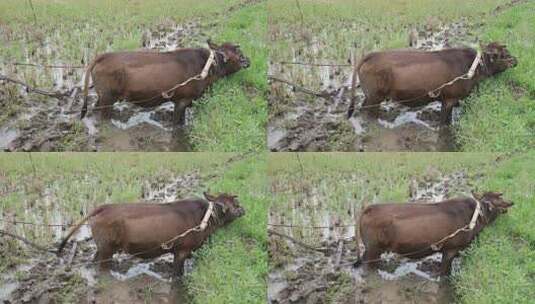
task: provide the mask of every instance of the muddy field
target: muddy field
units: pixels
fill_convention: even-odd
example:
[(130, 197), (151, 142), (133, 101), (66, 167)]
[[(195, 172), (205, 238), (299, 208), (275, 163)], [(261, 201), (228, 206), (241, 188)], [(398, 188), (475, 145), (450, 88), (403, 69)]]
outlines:
[[(152, 260), (143, 260), (124, 254), (115, 254), (111, 272), (101, 273), (96, 265), (92, 261), (97, 248), (91, 237), (91, 231), (88, 225), (84, 225), (74, 236), (65, 249), (60, 258), (54, 254), (36, 250), (30, 250), (19, 243), (3, 240), (9, 251), (2, 250), (1, 255), (6, 257), (14, 252), (20, 252), (25, 258), (25, 262), (10, 269), (0, 276), (0, 300), (4, 303), (49, 303), (66, 302), (89, 303), (184, 303), (187, 299), (186, 291), (180, 282), (172, 278), (172, 266), (173, 256), (168, 254)], [(4, 211), (0, 218), (4, 230), (10, 231), (32, 240), (49, 240), (51, 247), (56, 248), (68, 229), (73, 223), (64, 206), (57, 204), (57, 188), (45, 188), (33, 208), (29, 206), (25, 210), (24, 220), (17, 218), (19, 223), (13, 225), (14, 215)], [(144, 201), (158, 203), (171, 202), (181, 198), (199, 196), (203, 186), (200, 173), (194, 171), (180, 176), (156, 178), (144, 184), (141, 196)], [(196, 265), (194, 259), (187, 259), (185, 273), (186, 277)], [(94, 206), (79, 206), (80, 212), (85, 213)], [(38, 223), (37, 226), (26, 224), (20, 222)]]
[[(17, 76), (38, 81), (48, 80), (52, 82), (49, 90), (64, 96), (59, 98), (41, 96), (31, 93), (23, 86), (15, 86), (0, 82), (0, 98), (6, 107), (12, 99), (23, 100), (20, 110), (2, 122), (0, 129), (0, 149), (10, 151), (44, 151), (67, 150), (98, 151), (187, 151), (191, 149), (187, 134), (193, 113), (191, 108), (187, 110), (186, 125), (173, 132), (172, 115), (175, 105), (170, 101), (155, 108), (147, 109), (125, 102), (115, 104), (111, 121), (99, 121), (96, 111), (91, 113), (91, 109), (97, 99), (96, 93), (92, 88), (89, 92), (89, 103), (90, 115), (82, 120), (79, 119), (82, 103), (83, 78), (85, 70), (79, 67), (70, 68), (68, 63), (62, 62), (61, 45), (55, 45), (45, 38), (42, 42), (42, 47), (33, 52), (24, 51), (24, 63), (49, 62), (51, 66), (62, 66), (62, 68), (19, 65), (0, 63), (0, 74)], [(205, 47), (205, 42), (208, 37), (206, 30), (214, 24), (202, 24), (200, 20), (192, 20), (183, 24), (178, 24), (168, 21), (146, 30), (139, 44), (139, 50), (167, 51), (182, 47), (200, 46)], [(82, 63), (91, 62), (93, 54), (86, 47), (83, 51)]]
[[(348, 121), (346, 116), (351, 98), (352, 84), (352, 61), (363, 56), (359, 51), (347, 49), (347, 62), (334, 63), (324, 56), (324, 49), (332, 47), (321, 42), (329, 40), (329, 29), (323, 32), (311, 34), (293, 33), (284, 35), (291, 45), (292, 57), (286, 62), (270, 62), (269, 75), (291, 82), (293, 86), (273, 79), (270, 100), (271, 109), (268, 131), (268, 146), (271, 151), (401, 151), (449, 151), (456, 150), (451, 130), (439, 130), (440, 101), (436, 101), (424, 106), (418, 106), (385, 102), (381, 104), (378, 118), (373, 118), (358, 109), (365, 98), (356, 78), (356, 112)], [(481, 24), (475, 24), (464, 18), (459, 21), (447, 24), (438, 23), (433, 26), (423, 26), (411, 29), (416, 35), (417, 39), (413, 42), (414, 48), (422, 50), (439, 50), (447, 47), (474, 46), (478, 41), (473, 32)], [(462, 110), (458, 106), (453, 112), (453, 125), (455, 125)], [(344, 25), (344, 31), (360, 31), (357, 24)], [(302, 87), (313, 92), (303, 93)], [(319, 98), (309, 93), (314, 93), (323, 96)], [(410, 37), (407, 29), (407, 42)]]
[[(355, 206), (355, 201), (365, 201), (365, 194), (361, 198), (343, 197), (337, 211), (328, 206), (333, 190), (329, 185), (322, 183), (314, 187), (292, 185), (296, 193), (303, 193), (290, 200), (287, 208), (272, 208), (269, 218), (270, 229), (300, 241), (323, 252), (311, 250), (285, 238), (272, 234), (269, 241), (270, 271), (268, 278), (268, 297), (269, 303), (394, 303), (451, 303), (455, 297), (447, 278), (434, 276), (438, 270), (441, 257), (440, 253), (418, 260), (399, 258), (394, 254), (389, 253), (383, 254), (381, 264), (377, 270), (368, 270), (353, 267), (358, 253), (364, 250), (362, 243), (358, 249), (355, 239), (355, 219), (359, 206)], [(469, 177), (463, 170), (446, 176), (437, 171), (423, 177), (413, 178), (407, 188), (411, 201), (424, 203), (435, 202), (470, 192), (472, 185), (470, 180), (479, 176)], [(339, 183), (347, 185), (364, 183), (362, 176), (352, 175), (340, 178)], [(273, 187), (291, 196), (292, 189), (285, 185), (274, 183)], [(459, 262), (456, 258), (454, 262), (453, 273), (459, 270)]]

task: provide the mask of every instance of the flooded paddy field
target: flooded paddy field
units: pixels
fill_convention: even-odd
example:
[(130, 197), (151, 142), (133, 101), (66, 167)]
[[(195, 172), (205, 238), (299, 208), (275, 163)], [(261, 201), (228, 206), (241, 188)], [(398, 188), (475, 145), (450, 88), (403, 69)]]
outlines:
[[(209, 271), (227, 271), (211, 264), (212, 255), (221, 256), (220, 244), (235, 243), (235, 248), (226, 251), (242, 250), (245, 242), (252, 256), (241, 260), (252, 265), (263, 262), (257, 253), (260, 241), (253, 237), (241, 237), (245, 233), (252, 235), (249, 222), (257, 222), (259, 214), (265, 209), (258, 200), (259, 194), (243, 188), (239, 181), (232, 178), (224, 177), (225, 174), (243, 174), (244, 168), (255, 167), (258, 160), (230, 154), (209, 154), (184, 157), (160, 154), (158, 159), (148, 160), (137, 154), (124, 155), (107, 154), (91, 156), (75, 155), (61, 157), (50, 155), (36, 155), (29, 159), (22, 154), (11, 156), (26, 165), (20, 169), (6, 169), (7, 156), (0, 158), (1, 167), (0, 229), (25, 238), (47, 249), (55, 250), (72, 225), (97, 206), (106, 203), (132, 203), (139, 202), (164, 203), (186, 198), (203, 197), (203, 191), (228, 192), (241, 196), (240, 202), (249, 213), (247, 217), (219, 230), (217, 235), (210, 238), (210, 242), (201, 248), (202, 256), (198, 257), (197, 252), (185, 264), (185, 273), (180, 281), (173, 277), (173, 256), (169, 254), (153, 259), (140, 259), (120, 252), (113, 256), (111, 271), (101, 271), (93, 261), (96, 250), (90, 227), (85, 223), (68, 243), (61, 256), (40, 250), (4, 235), (0, 239), (1, 246), (0, 255), (0, 302), (12, 303), (204, 303), (210, 296), (209, 292), (217, 285), (222, 295), (241, 287), (234, 284), (225, 288)], [(248, 290), (241, 293), (252, 299), (265, 290), (265, 285), (252, 288), (248, 285)], [(263, 275), (251, 270), (244, 270), (242, 274), (251, 279)]]
[[(98, 110), (91, 111), (98, 98), (92, 86), (89, 91), (89, 114), (84, 120), (79, 120), (83, 99), (83, 81), (86, 67), (96, 55), (105, 52), (130, 50), (162, 52), (189, 47), (206, 47), (206, 41), (210, 38), (217, 43), (227, 42), (242, 43), (242, 48), (255, 64), (262, 60), (263, 54), (255, 51), (259, 46), (251, 41), (240, 42), (238, 37), (256, 36), (258, 29), (257, 23), (242, 24), (248, 15), (260, 10), (262, 5), (257, 1), (213, 1), (194, 4), (189, 1), (178, 3), (162, 3), (149, 7), (143, 4), (129, 6), (118, 2), (113, 4), (98, 1), (93, 8), (83, 0), (71, 11), (63, 11), (63, 3), (36, 3), (36, 10), (46, 10), (50, 14), (38, 13), (35, 22), (43, 25), (39, 28), (25, 28), (21, 21), (8, 19), (0, 24), (0, 39), (6, 47), (0, 53), (0, 74), (27, 84), (31, 88), (0, 79), (0, 104), (4, 109), (0, 119), (0, 149), (10, 151), (172, 151), (210, 150), (202, 147), (209, 144), (212, 150), (233, 150), (213, 143), (227, 140), (226, 145), (236, 146), (238, 139), (221, 137), (218, 128), (211, 125), (220, 120), (229, 121), (224, 128), (236, 128), (240, 125), (250, 126), (250, 112), (259, 112), (265, 103), (258, 93), (265, 85), (256, 81), (257, 74), (264, 73), (264, 65), (258, 65), (228, 79), (220, 80), (228, 84), (207, 91), (205, 95), (191, 108), (187, 109), (185, 126), (175, 127), (172, 120), (174, 105), (171, 101), (154, 108), (143, 108), (127, 102), (116, 103), (113, 107), (111, 121), (100, 120)], [(250, 135), (241, 137), (242, 146), (250, 150), (257, 149), (260, 144), (252, 139), (259, 136)], [(18, 1), (7, 1), (2, 9), (27, 12)], [(245, 134), (257, 134), (264, 131), (258, 126), (248, 128)], [(232, 95), (236, 108), (230, 108), (225, 103)], [(179, 14), (161, 14), (161, 10), (168, 11), (167, 5)], [(254, 102), (249, 101), (245, 110), (240, 103), (251, 98)], [(33, 88), (44, 90), (49, 96), (36, 93)], [(32, 15), (27, 15), (28, 22), (34, 23)], [(137, 16), (134, 20), (128, 17), (129, 12)], [(96, 16), (86, 15), (91, 11), (96, 12)], [(52, 19), (56, 13), (62, 18)], [(236, 22), (244, 26), (237, 29)], [(116, 16), (108, 15), (118, 10)], [(115, 22), (123, 26), (111, 26)]]
[[(466, 287), (459, 279), (474, 271), (464, 253), (454, 261), (452, 274), (448, 277), (437, 276), (442, 254), (437, 254), (421, 259), (401, 258), (394, 254), (384, 253), (377, 269), (356, 268), (352, 266), (364, 249), (363, 244), (357, 241), (355, 227), (360, 209), (365, 205), (388, 202), (408, 202), (429, 203), (469, 194), (472, 189), (479, 189), (486, 184), (496, 157), (488, 154), (464, 156), (449, 154), (412, 155), (404, 154), (350, 156), (337, 154), (328, 155), (312, 154), (300, 154), (300, 160), (290, 153), (270, 156), (277, 165), (270, 169), (271, 188), (274, 193), (268, 221), (269, 239), (268, 303), (454, 303), (464, 296), (463, 292), (456, 292), (456, 288)], [(467, 255), (474, 252), (472, 247)]]
[[(398, 3), (393, 5), (386, 1), (364, 4), (352, 4), (347, 1), (335, 1), (330, 9), (320, 1), (303, 3), (298, 7), (292, 4), (275, 1), (270, 3), (269, 10), (275, 16), (269, 26), (269, 38), (272, 43), (268, 71), (271, 87), (269, 99), (268, 148), (272, 151), (452, 151), (467, 149), (475, 139), (470, 139), (466, 132), (479, 133), (492, 132), (489, 126), (475, 125), (474, 121), (485, 118), (471, 114), (476, 110), (466, 105), (471, 102), (477, 103), (488, 111), (500, 111), (506, 117), (517, 109), (517, 98), (507, 97), (502, 109), (494, 109), (495, 104), (481, 105), (489, 99), (479, 102), (480, 91), (460, 103), (460, 107), (454, 107), (452, 127), (440, 128), (439, 120), (441, 104), (438, 100), (428, 104), (401, 104), (384, 101), (378, 108), (377, 117), (364, 110), (359, 109), (365, 97), (359, 84), (358, 74), (353, 80), (353, 64), (369, 52), (397, 48), (409, 48), (421, 50), (439, 50), (452, 47), (477, 47), (480, 42), (505, 39), (486, 33), (494, 30), (492, 20), (518, 5), (521, 10), (522, 1), (484, 1), (480, 7), (463, 10), (461, 14), (454, 7), (464, 6), (460, 2), (444, 8), (435, 1), (425, 10), (411, 5)], [(525, 148), (534, 143), (529, 118), (526, 114), (518, 124), (500, 127), (500, 136), (510, 139), (512, 145), (520, 145)], [(353, 97), (356, 101), (356, 112), (347, 120), (347, 110)], [(532, 112), (533, 104), (528, 102), (521, 105), (523, 111)], [(290, 24), (284, 23), (292, 18), (301, 21)], [(530, 65), (528, 58), (524, 58), (525, 64)], [(522, 96), (529, 97), (529, 89)], [(443, 10), (435, 17), (436, 10)], [(489, 120), (495, 115), (488, 113)], [(492, 80), (485, 84), (486, 90)], [(327, 12), (319, 16), (318, 11)], [(388, 15), (394, 11), (398, 15)]]

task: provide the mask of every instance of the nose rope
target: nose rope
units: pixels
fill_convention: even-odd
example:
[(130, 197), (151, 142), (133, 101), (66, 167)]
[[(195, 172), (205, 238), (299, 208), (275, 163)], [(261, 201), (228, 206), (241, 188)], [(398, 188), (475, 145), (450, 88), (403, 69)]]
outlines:
[(209, 204), (207, 209), (200, 224), (194, 227), (189, 229), (165, 242), (160, 245), (162, 249), (167, 250), (171, 249), (173, 247), (174, 243), (176, 240), (184, 237), (193, 232), (199, 232), (203, 231), (207, 228), (209, 220), (214, 214), (214, 205), (212, 201), (208, 201)]

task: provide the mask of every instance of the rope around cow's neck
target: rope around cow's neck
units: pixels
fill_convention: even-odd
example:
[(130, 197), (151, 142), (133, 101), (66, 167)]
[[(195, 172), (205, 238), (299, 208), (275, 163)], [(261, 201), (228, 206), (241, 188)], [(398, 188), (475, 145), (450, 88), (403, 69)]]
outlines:
[(161, 244), (161, 248), (165, 250), (169, 250), (170, 249), (174, 246), (174, 242), (178, 239), (182, 238), (186, 236), (190, 233), (193, 232), (197, 232), (204, 231), (208, 225), (208, 222), (214, 212), (214, 206), (212, 201), (208, 201), (209, 204), (207, 209), (200, 224), (192, 228), (191, 228), (180, 234)]
[(178, 88), (186, 85), (190, 82), (194, 80), (202, 80), (206, 78), (208, 74), (210, 67), (214, 64), (215, 60), (215, 51), (209, 48), (210, 54), (201, 73), (193, 77), (192, 77), (181, 83), (177, 84), (170, 89), (161, 93), (161, 94), (164, 99), (168, 99), (172, 98), (174, 94), (174, 90)]
[(440, 94), (440, 91), (445, 87), (453, 84), (459, 80), (468, 80), (473, 78), (475, 74), (475, 72), (478, 66), (481, 62), (481, 59), (482, 55), (480, 50), (478, 50), (475, 58), (468, 72), (462, 75), (458, 76), (452, 80), (448, 82), (443, 84), (437, 88), (429, 92), (428, 93), (429, 97), (433, 98), (437, 98)]
[(458, 229), (454, 232), (443, 238), (437, 242), (433, 243), (430, 247), (432, 249), (436, 251), (440, 250), (444, 242), (454, 237), (459, 233), (463, 231), (470, 231), (474, 229), (478, 219), (481, 214), (481, 203), (474, 196), (470, 197), (477, 203), (470, 221), (468, 224)]

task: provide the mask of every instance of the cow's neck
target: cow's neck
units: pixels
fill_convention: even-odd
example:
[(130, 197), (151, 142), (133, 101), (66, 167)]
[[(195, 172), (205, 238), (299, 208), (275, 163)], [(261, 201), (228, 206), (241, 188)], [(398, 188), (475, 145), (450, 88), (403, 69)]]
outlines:
[(473, 77), (477, 80), (487, 78), (491, 76), (492, 76), (488, 69), (488, 67), (490, 63), (487, 55), (483, 53), (481, 58), (481, 62), (476, 70), (476, 75)]
[(474, 232), (477, 236), (483, 228), (488, 224), (491, 219), (490, 212), (487, 205), (480, 202), (481, 208), (481, 212), (474, 228)]
[[(224, 57), (222, 53), (218, 51), (214, 51), (215, 53), (215, 57), (214, 59), (215, 61), (210, 68), (209, 71), (208, 75), (207, 80), (211, 83), (224, 76)], [(210, 55), (210, 49), (202, 49), (204, 50), (203, 55), (203, 64), (201, 68), (201, 72), (204, 67)]]
[(213, 71), (214, 78), (217, 79), (225, 76), (224, 66), (225, 64), (225, 60), (224, 55), (220, 52), (216, 52), (215, 57), (216, 62), (214, 66), (212, 67)]
[[(220, 205), (213, 203), (213, 213), (210, 217), (208, 221), (208, 224), (204, 231), (203, 231), (207, 236), (211, 234), (218, 228), (224, 225), (223, 214), (222, 208)], [(203, 211), (201, 215), (199, 223), (196, 225), (200, 225), (203, 218), (209, 207), (209, 203), (207, 201), (204, 208), (202, 208)]]

